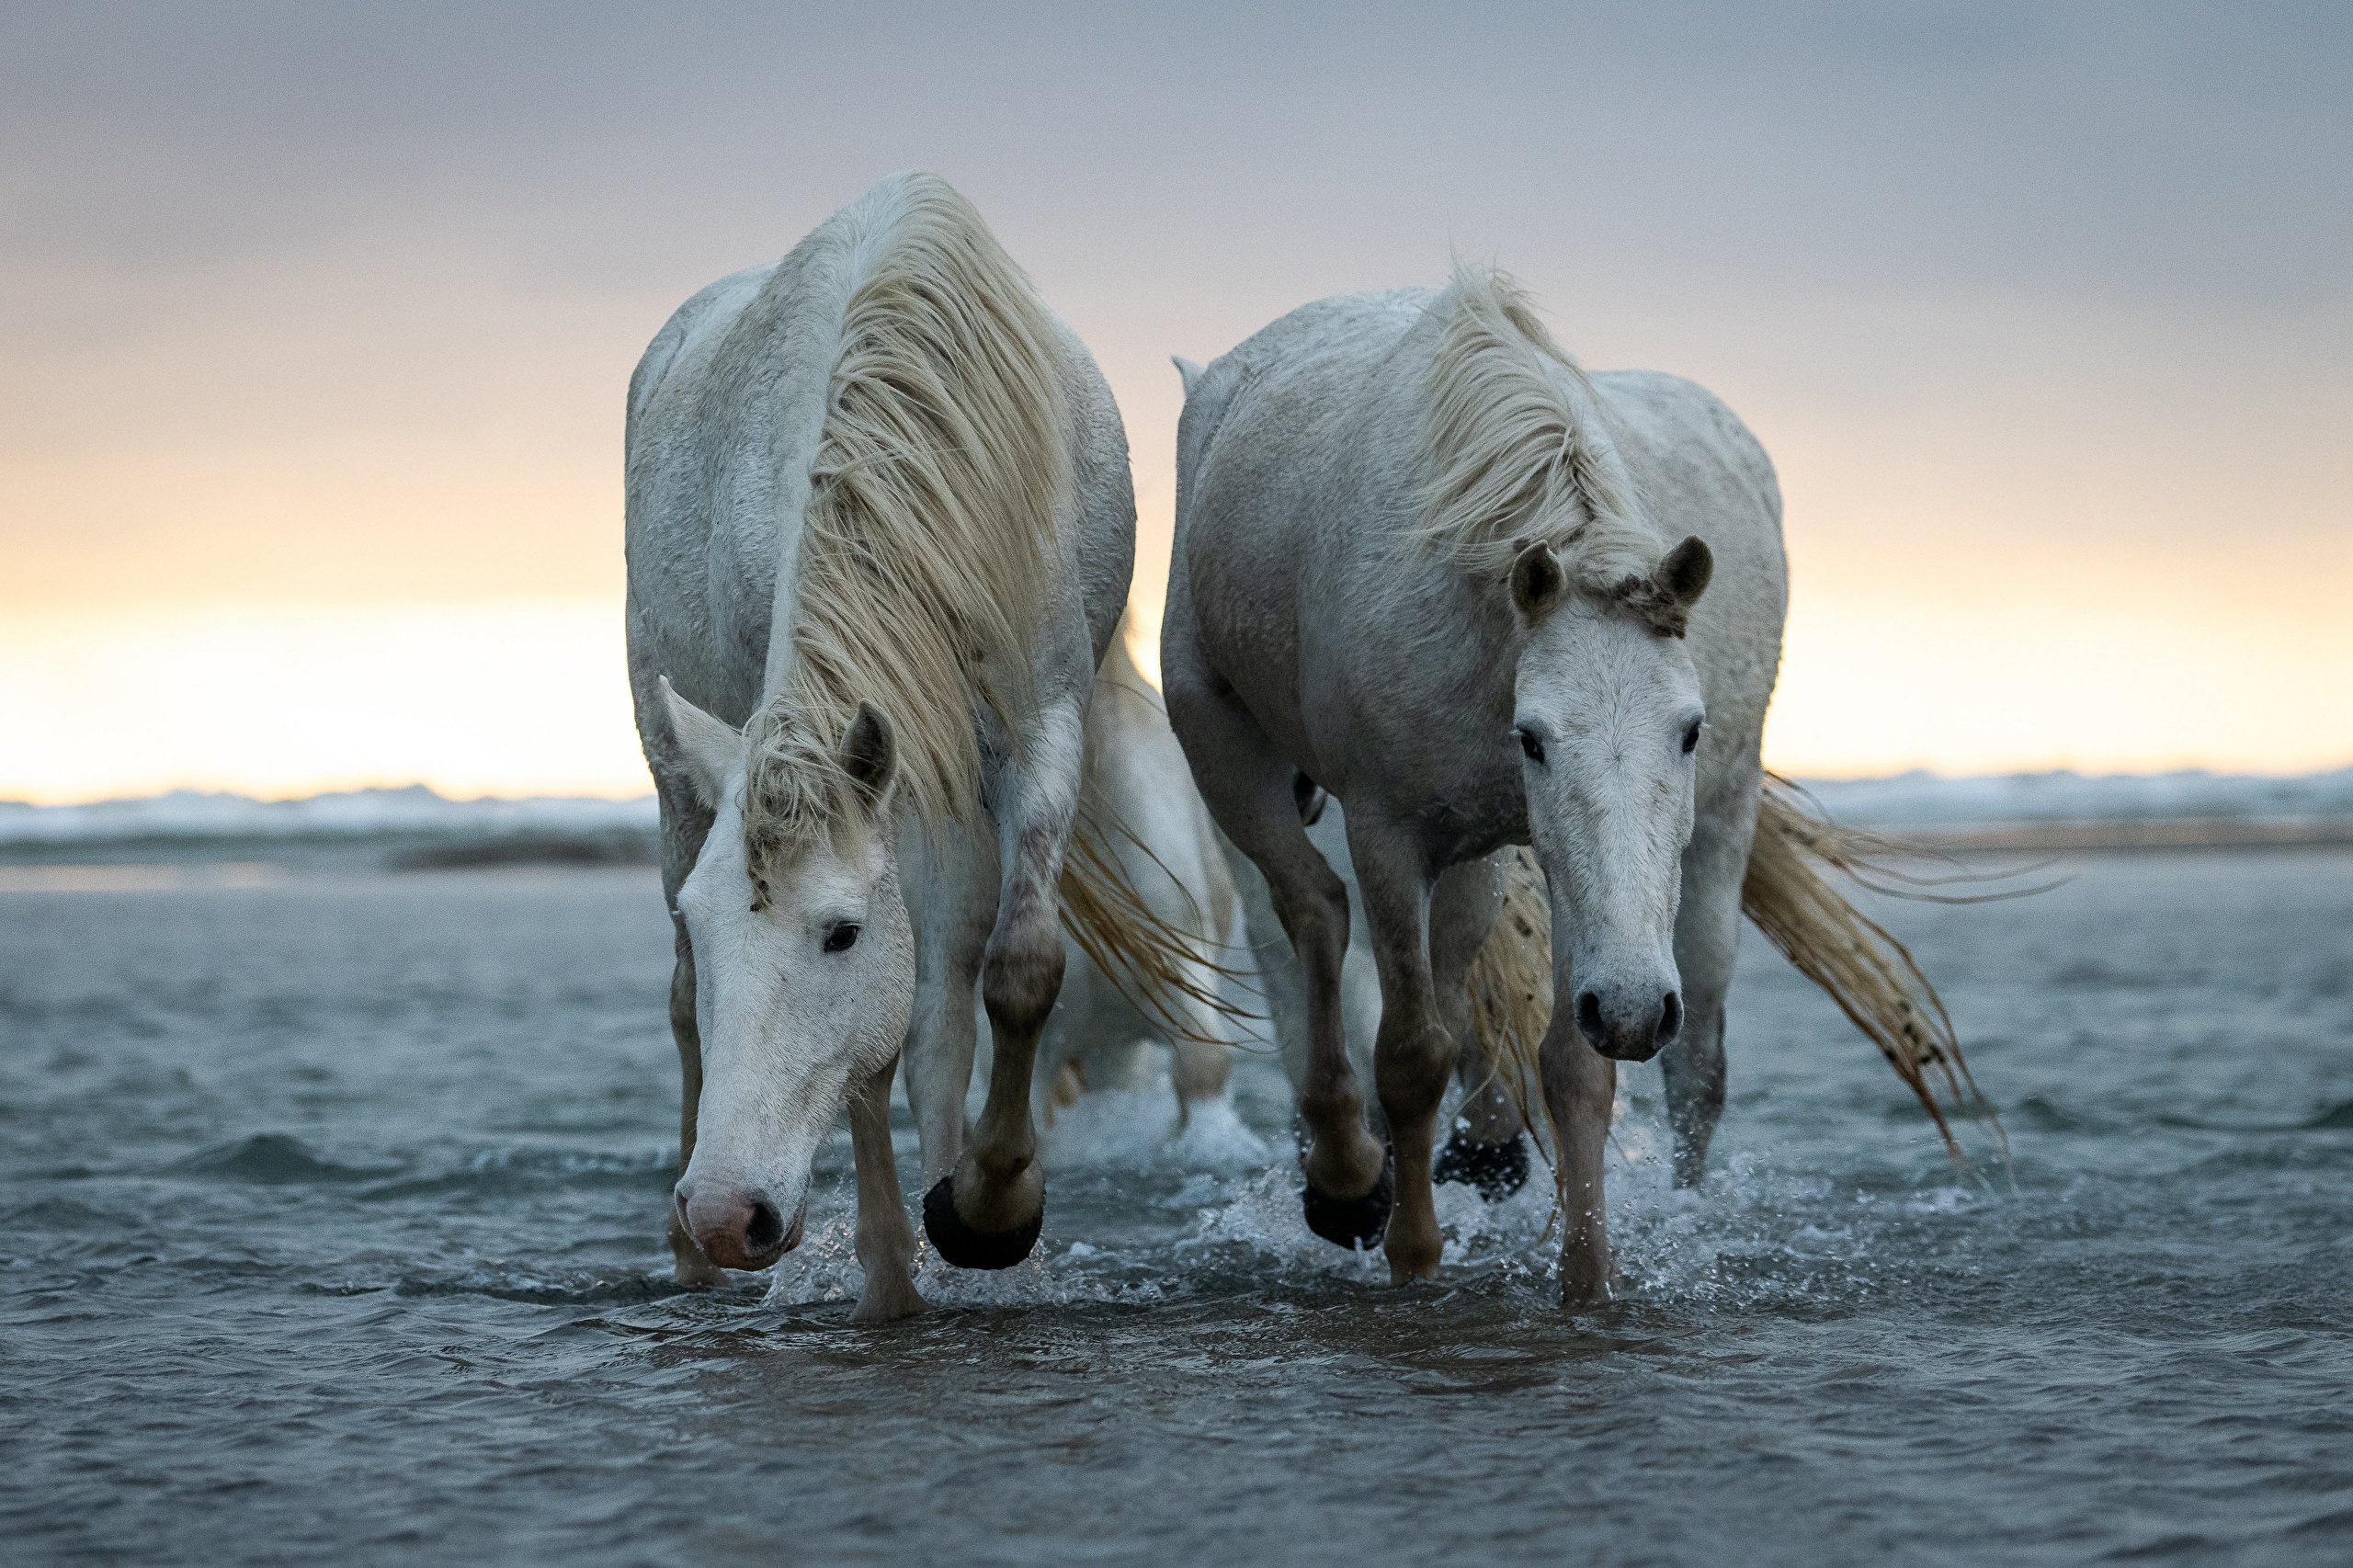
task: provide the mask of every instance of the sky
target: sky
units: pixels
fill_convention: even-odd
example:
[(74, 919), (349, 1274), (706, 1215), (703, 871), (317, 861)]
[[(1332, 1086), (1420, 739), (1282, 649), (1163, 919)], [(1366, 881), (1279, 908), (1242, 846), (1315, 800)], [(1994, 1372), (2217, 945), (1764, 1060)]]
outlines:
[(1512, 271), (1584, 364), (1676, 370), (1730, 402), (1776, 459), (1785, 496), (1793, 599), (1768, 764), (1809, 776), (2030, 769), (2303, 771), (2353, 762), (2353, 9), (2334, 4), (1243, 5), (1090, 6), (180, 3), (0, 10), (0, 798), (68, 801), (191, 786), (275, 795), (421, 780), (452, 794), (642, 793), (620, 642), (622, 393), (634, 359), (674, 306), (712, 278), (774, 257), (881, 175), (928, 166), (961, 187), (1104, 366), (1127, 419), (1142, 515), (1135, 604), (1148, 628), (1165, 585), (1179, 388), (1168, 354), (1207, 360), (1291, 307), (1329, 293), (1440, 281), (1458, 255)]

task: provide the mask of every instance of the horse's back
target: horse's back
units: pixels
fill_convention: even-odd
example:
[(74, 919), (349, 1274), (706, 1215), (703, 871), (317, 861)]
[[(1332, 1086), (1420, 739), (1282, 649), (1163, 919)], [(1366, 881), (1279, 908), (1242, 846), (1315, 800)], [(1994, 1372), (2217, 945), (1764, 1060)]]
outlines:
[[(1245, 481), (1276, 480), (1319, 467), (1313, 456), (1329, 448), (1337, 433), (1334, 427), (1357, 415), (1368, 375), (1418, 321), (1434, 290), (1409, 289), (1325, 298), (1297, 308), (1267, 326), (1211, 363), (1187, 399), (1179, 423), (1178, 455), (1180, 492), (1209, 483), (1238, 494)], [(1209, 467), (1230, 456), (1233, 461), (1249, 465), (1249, 474), (1211, 477)], [(1219, 439), (1230, 427), (1236, 438), (1228, 445)]]
[[(1364, 424), (1378, 398), (1370, 394), (1400, 344), (1422, 318), (1430, 290), (1403, 290), (1324, 299), (1296, 309), (1212, 362), (1187, 400), (1179, 433), (1178, 501), (1168, 631), (1178, 647), (1177, 676), (1195, 653), (1225, 678), (1299, 668), (1310, 653), (1300, 643), (1302, 608), (1331, 599), (1358, 551), (1353, 541), (1370, 524), (1367, 504), (1381, 509), (1379, 476), (1393, 443), (1368, 438)], [(1284, 729), (1288, 721), (1264, 706), (1260, 716)]]

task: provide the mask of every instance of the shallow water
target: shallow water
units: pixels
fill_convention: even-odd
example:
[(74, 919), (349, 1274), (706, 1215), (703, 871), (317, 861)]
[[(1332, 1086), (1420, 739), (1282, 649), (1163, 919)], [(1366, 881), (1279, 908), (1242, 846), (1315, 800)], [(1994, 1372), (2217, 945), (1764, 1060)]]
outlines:
[(706, 1295), (672, 1290), (659, 1227), (675, 1146), (676, 1070), (662, 1016), (669, 939), (651, 875), (635, 871), (50, 878), (0, 888), (0, 1526), (13, 1562), (2076, 1562), (2115, 1557), (2279, 1565), (2353, 1557), (2353, 855), (2313, 853), (2088, 858), (2065, 888), (2023, 903), (1890, 913), (1944, 989), (2016, 1148), (2015, 1187), (1957, 1176), (1901, 1086), (1824, 1000), (1756, 944), (1733, 1000), (1733, 1093), (1706, 1191), (1668, 1190), (1654, 1068), (1628, 1073), (1611, 1199), (1632, 1299), (1597, 1316), (1556, 1310), (1539, 1196), (1487, 1210), (1465, 1188), (1440, 1191), (1452, 1238), (1443, 1283), (1403, 1292), (1299, 1223), (1278, 1075), (1255, 1059), (1237, 1076), (1238, 1119), (1166, 1144), (1167, 1100), (1142, 1091), (1087, 1103), (1060, 1122), (1041, 1259), (999, 1276), (926, 1272), (932, 1314), (880, 1330), (847, 1327), (847, 1138), (829, 1153), (807, 1244), (777, 1273)]

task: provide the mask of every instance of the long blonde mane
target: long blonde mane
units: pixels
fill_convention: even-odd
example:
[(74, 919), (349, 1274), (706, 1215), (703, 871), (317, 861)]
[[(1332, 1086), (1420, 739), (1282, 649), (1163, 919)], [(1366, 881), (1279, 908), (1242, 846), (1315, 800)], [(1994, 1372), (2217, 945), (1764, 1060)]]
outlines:
[(1643, 521), (1631, 477), (1608, 431), (1593, 384), (1551, 335), (1518, 285), (1495, 268), (1458, 265), (1450, 284), (1427, 308), (1438, 329), (1415, 462), (1422, 539), (1466, 572), (1501, 574), (1525, 543), (1540, 539), (1552, 545), (1574, 583), (1599, 596), (1616, 593), (1629, 577), (1647, 579), (1664, 554), (1664, 544)]
[(926, 824), (969, 821), (977, 804), (981, 763), (972, 718), (979, 702), (1007, 714), (1018, 692), (995, 687), (1026, 678), (1030, 639), (1043, 617), (1057, 504), (1071, 492), (1058, 332), (1028, 281), (965, 199), (934, 176), (910, 175), (884, 184), (836, 219), (870, 266), (848, 297), (790, 582), (791, 655), (782, 683), (754, 720), (745, 832), (756, 868), (852, 820), (853, 789), (837, 758), (840, 741), (863, 699), (892, 721), (903, 795)]

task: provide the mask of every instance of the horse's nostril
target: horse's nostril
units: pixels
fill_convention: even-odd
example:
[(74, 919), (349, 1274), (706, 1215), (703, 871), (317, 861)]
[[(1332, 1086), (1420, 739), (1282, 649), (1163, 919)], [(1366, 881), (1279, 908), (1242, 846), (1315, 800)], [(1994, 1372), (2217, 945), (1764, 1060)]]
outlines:
[(768, 1252), (781, 1244), (784, 1237), (784, 1225), (778, 1210), (764, 1199), (754, 1201), (746, 1226), (745, 1236), (747, 1250), (756, 1255)]
[(1683, 1008), (1677, 994), (1671, 992), (1664, 995), (1657, 1039), (1663, 1043), (1671, 1041), (1678, 1036), (1682, 1019)]
[(1574, 1017), (1579, 1028), (1588, 1042), (1598, 1045), (1606, 1037), (1599, 999), (1597, 993), (1586, 989), (1579, 993), (1575, 1001)]

